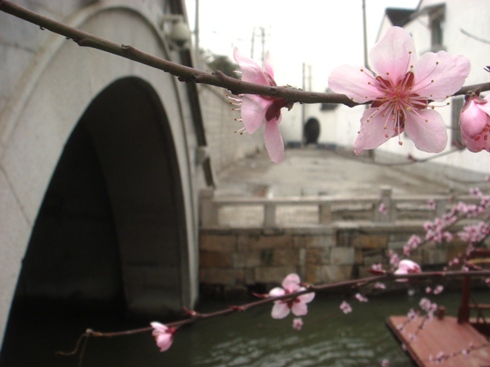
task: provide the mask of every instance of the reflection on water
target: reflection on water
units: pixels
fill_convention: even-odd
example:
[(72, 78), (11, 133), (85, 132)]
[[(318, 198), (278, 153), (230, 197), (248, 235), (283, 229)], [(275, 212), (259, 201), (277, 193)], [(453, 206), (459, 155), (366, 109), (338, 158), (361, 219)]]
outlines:
[[(292, 316), (282, 320), (273, 320), (270, 316), (271, 305), (219, 318), (204, 320), (182, 328), (177, 332), (173, 346), (168, 352), (160, 353), (155, 345), (151, 333), (108, 339), (91, 339), (88, 343), (82, 366), (96, 367), (101, 366), (143, 366), (147, 367), (158, 366), (263, 366), (274, 367), (297, 366), (379, 366), (383, 358), (390, 359), (390, 367), (410, 366), (409, 361), (385, 326), (384, 321), (388, 314), (405, 314), (410, 307), (416, 307), (422, 295), (417, 293), (412, 297), (402, 294), (372, 298), (366, 304), (352, 300), (353, 313), (345, 316), (338, 308), (342, 300), (335, 296), (318, 296), (309, 306), (309, 313), (304, 319), (304, 327), (300, 332), (292, 329)], [(35, 367), (77, 366), (78, 358), (54, 356), (54, 351), (67, 350), (73, 347), (78, 335), (87, 327), (103, 331), (121, 330), (125, 328), (147, 326), (140, 322), (131, 324), (123, 321), (118, 313), (100, 313), (95, 315), (88, 310), (70, 311), (66, 309), (46, 309), (37, 305), (32, 305), (28, 315), (21, 320), (17, 320), (14, 335), (10, 335), (4, 347), (1, 367)], [(459, 294), (444, 294), (432, 296), (432, 300), (445, 306), (449, 314), (455, 314), (459, 301)], [(199, 311), (209, 311), (226, 307), (228, 303), (208, 303), (201, 305)], [(477, 299), (481, 302), (490, 302), (489, 292), (478, 292)]]

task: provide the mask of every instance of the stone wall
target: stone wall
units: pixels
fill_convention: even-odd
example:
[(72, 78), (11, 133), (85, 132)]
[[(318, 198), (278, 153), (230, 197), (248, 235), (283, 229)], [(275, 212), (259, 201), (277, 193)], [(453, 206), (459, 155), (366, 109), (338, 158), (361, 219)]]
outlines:
[[(249, 228), (231, 229), (200, 229), (200, 284), (214, 286), (218, 285), (227, 290), (245, 289), (260, 284), (270, 286), (280, 283), (287, 274), (295, 271), (305, 281), (313, 284), (335, 282), (367, 276), (373, 264), (381, 263), (389, 268), (388, 250), (392, 249), (402, 256), (402, 248), (412, 234), (424, 235), (421, 223), (403, 223), (391, 224), (338, 222), (330, 226), (305, 228), (269, 229)], [(449, 244), (439, 245), (428, 245), (414, 252), (411, 259), (421, 264), (423, 269), (440, 268), (464, 250), (466, 246), (458, 241)]]

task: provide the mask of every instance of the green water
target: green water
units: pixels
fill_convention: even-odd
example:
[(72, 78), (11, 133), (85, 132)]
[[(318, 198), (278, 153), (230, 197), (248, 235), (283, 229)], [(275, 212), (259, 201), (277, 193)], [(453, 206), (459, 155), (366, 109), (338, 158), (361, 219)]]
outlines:
[[(199, 322), (182, 328), (176, 333), (173, 345), (170, 350), (164, 353), (159, 352), (150, 333), (109, 339), (91, 339), (87, 345), (82, 366), (92, 367), (105, 366), (131, 367), (176, 366), (268, 366), (272, 367), (299, 366), (379, 366), (384, 358), (390, 359), (390, 367), (410, 366), (410, 362), (385, 326), (384, 321), (388, 315), (405, 314), (412, 307), (416, 307), (423, 294), (416, 294), (410, 297), (404, 293), (396, 295), (372, 297), (367, 304), (351, 299), (352, 313), (345, 316), (338, 308), (342, 299), (336, 296), (319, 296), (309, 305), (309, 314), (303, 318), (304, 324), (302, 331), (292, 330), (292, 315), (282, 320), (273, 320), (270, 316), (271, 304), (244, 312)], [(78, 357), (63, 357), (53, 355), (56, 350), (66, 350), (72, 348), (80, 332), (89, 327), (103, 331), (112, 331), (131, 326), (136, 327), (147, 326), (141, 323), (123, 324), (116, 313), (94, 315), (88, 312), (46, 309), (42, 307), (33, 307), (28, 316), (17, 322), (15, 335), (8, 338), (8, 350), (3, 352), (2, 367), (35, 367), (78, 366)], [(449, 314), (455, 314), (459, 303), (459, 293), (444, 294), (430, 297), (433, 301), (445, 306)], [(200, 307), (200, 311), (210, 311), (223, 308), (232, 303), (208, 302)], [(477, 299), (481, 302), (490, 302), (490, 292), (477, 292)]]

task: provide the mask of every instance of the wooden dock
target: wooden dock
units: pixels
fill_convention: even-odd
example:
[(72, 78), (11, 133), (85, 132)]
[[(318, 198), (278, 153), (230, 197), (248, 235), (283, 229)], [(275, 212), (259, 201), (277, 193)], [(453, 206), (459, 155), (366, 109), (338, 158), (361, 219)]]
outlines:
[[(408, 322), (408, 316), (389, 316), (386, 322), (390, 330), (415, 363), (421, 367), (431, 366), (456, 367), (490, 367), (490, 345), (487, 338), (481, 334), (468, 322), (458, 323), (457, 317), (446, 316), (439, 318), (435, 316), (424, 322), (424, 317), (418, 316)], [(440, 352), (447, 357), (442, 357), (440, 362), (434, 362)], [(472, 345), (471, 351), (466, 355), (462, 350), (469, 350)]]

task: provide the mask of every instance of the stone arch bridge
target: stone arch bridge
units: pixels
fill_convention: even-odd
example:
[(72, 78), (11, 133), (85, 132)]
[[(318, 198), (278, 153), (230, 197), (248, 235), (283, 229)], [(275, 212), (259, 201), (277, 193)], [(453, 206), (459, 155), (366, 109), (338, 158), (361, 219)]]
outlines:
[[(72, 42), (8, 14), (0, 14), (0, 338), (7, 327), (9, 314), (19, 299), (40, 298), (110, 302), (122, 298), (129, 312), (153, 314), (192, 305), (198, 296), (198, 193), (201, 188), (213, 185), (213, 172), (242, 155), (261, 147), (261, 141), (241, 139), (242, 146), (233, 141), (234, 126), (224, 127), (223, 121), (233, 119), (221, 92), (208, 87), (180, 83), (172, 76), (151, 68), (92, 49), (81, 48)], [(19, 1), (21, 5), (85, 31), (122, 44), (129, 44), (151, 54), (192, 66), (190, 51), (174, 51), (168, 46), (161, 24), (162, 14), (186, 14), (181, 0), (115, 1), (73, 1), (56, 0), (41, 2)]]

